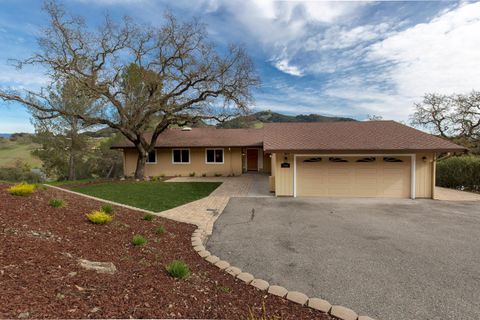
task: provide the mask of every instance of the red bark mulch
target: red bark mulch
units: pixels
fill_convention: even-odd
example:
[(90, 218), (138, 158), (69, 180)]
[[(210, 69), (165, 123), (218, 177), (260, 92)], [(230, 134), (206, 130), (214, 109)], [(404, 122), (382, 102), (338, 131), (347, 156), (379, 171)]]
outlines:
[[(149, 222), (142, 219), (143, 213), (115, 206), (115, 220), (107, 225), (93, 225), (85, 218), (85, 214), (99, 208), (102, 203), (56, 190), (40, 190), (28, 197), (11, 196), (5, 191), (7, 184), (0, 184), (0, 318), (16, 318), (21, 314), (33, 318), (204, 318), (249, 319), (250, 309), (257, 317), (262, 315), (262, 308), (264, 304), (268, 317), (277, 316), (283, 319), (332, 319), (327, 315), (298, 305), (248, 286), (200, 258), (191, 246), (191, 233), (195, 230), (194, 226), (163, 219), (159, 217)], [(183, 260), (191, 267), (192, 275), (186, 280), (175, 280), (166, 273), (164, 266), (175, 259)], [(83, 269), (77, 262), (79, 258), (104, 262), (112, 262), (118, 271), (111, 275)], [(141, 233), (149, 240), (142, 248), (131, 245), (132, 236)], [(63, 208), (53, 208), (48, 205), (48, 200), (53, 197), (65, 199), (67, 205)], [(157, 235), (154, 230), (161, 225), (166, 229), (165, 235)]]

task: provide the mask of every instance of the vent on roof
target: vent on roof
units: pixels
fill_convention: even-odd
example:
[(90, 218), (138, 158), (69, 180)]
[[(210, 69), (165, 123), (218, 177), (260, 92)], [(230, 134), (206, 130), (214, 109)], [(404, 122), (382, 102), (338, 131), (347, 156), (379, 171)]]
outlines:
[(182, 129), (180, 130), (185, 131), (192, 131), (192, 128), (190, 127), (182, 127)]

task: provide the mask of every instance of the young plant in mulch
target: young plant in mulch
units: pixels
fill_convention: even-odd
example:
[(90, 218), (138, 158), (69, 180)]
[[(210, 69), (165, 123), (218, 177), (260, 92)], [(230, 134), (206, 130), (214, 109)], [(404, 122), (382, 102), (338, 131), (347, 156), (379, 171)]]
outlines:
[(180, 279), (184, 279), (190, 276), (191, 272), (187, 264), (184, 262), (180, 260), (174, 260), (166, 266), (166, 270), (170, 276), (176, 278)]
[(155, 217), (155, 215), (148, 213), (143, 216), (143, 220), (148, 221), (152, 221)]
[(163, 235), (166, 231), (164, 227), (165, 226), (160, 226), (156, 228), (155, 233), (158, 235)]
[(92, 223), (101, 225), (106, 224), (112, 221), (113, 220), (113, 216), (110, 214), (106, 213), (103, 211), (94, 211), (86, 215), (87, 219)]
[(53, 198), (49, 200), (49, 205), (52, 207), (57, 208), (61, 208), (65, 206), (65, 201), (63, 199)]
[(113, 212), (113, 208), (112, 206), (107, 204), (108, 205), (103, 205), (100, 210), (101, 211), (107, 214), (111, 215)]
[(132, 244), (136, 246), (141, 246), (147, 243), (147, 239), (141, 235), (135, 235), (132, 240)]
[(37, 185), (33, 184), (24, 183), (20, 183), (14, 185), (7, 189), (7, 192), (12, 195), (17, 196), (26, 196), (30, 195), (36, 191), (37, 187)]
[(247, 318), (245, 319), (250, 320), (281, 320), (281, 318), (277, 316), (269, 316), (267, 313), (265, 303), (264, 301), (262, 304), (262, 314), (259, 316), (256, 315), (256, 313), (254, 313), (253, 309), (249, 307), (249, 314)]

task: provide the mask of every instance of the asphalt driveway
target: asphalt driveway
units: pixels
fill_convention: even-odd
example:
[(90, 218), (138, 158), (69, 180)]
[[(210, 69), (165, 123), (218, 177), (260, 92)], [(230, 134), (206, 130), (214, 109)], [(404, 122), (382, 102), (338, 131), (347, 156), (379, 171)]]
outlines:
[(232, 198), (215, 225), (213, 234), (207, 245), (208, 250), (233, 264), (273, 284), (280, 284), (288, 289), (301, 291), (310, 296), (322, 297), (334, 304), (344, 305), (358, 312), (379, 319), (480, 319), (480, 202), (452, 202), (428, 200), (323, 199), (261, 198)]

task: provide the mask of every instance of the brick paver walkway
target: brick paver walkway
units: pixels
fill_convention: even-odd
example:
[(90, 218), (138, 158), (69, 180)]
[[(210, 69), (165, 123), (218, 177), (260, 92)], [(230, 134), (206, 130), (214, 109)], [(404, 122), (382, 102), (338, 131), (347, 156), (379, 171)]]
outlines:
[(194, 224), (202, 228), (207, 231), (207, 235), (211, 235), (213, 229), (213, 225), (215, 221), (224, 209), (231, 197), (238, 197), (247, 196), (254, 180), (254, 176), (246, 174), (238, 177), (179, 177), (168, 180), (165, 182), (190, 182), (194, 181), (201, 182), (223, 182), (220, 186), (207, 197), (187, 204), (158, 213), (158, 215), (175, 220), (180, 220)]

